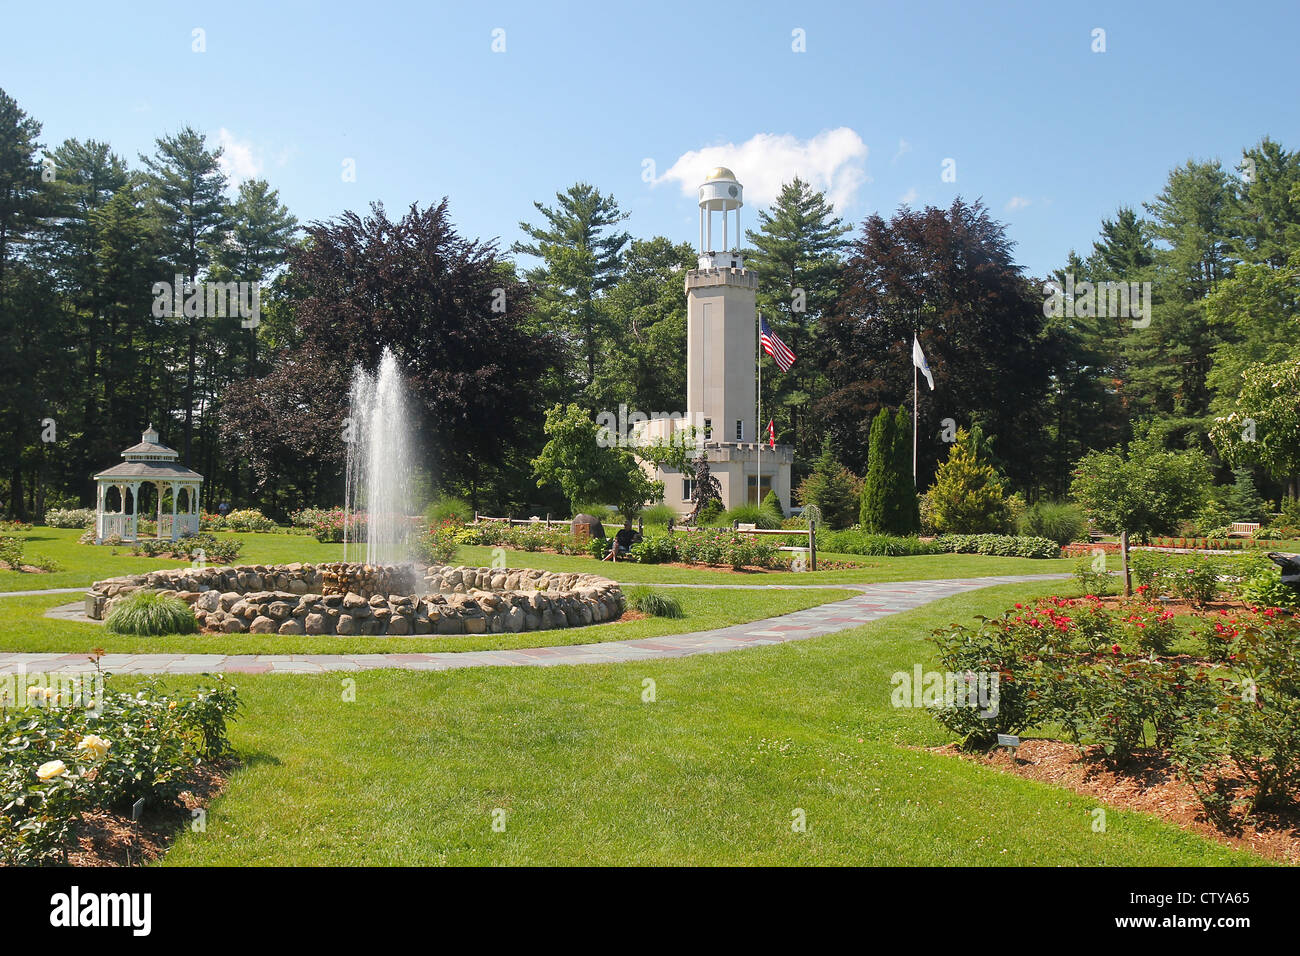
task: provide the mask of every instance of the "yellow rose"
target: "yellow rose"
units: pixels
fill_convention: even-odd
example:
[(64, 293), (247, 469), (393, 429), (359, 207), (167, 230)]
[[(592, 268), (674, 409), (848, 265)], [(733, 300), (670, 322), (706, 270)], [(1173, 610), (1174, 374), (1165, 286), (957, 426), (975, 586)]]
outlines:
[(43, 689), (39, 687), (29, 687), (27, 690), (27, 697), (29, 701), (33, 701), (43, 695)]
[(41, 765), (36, 772), (39, 779), (43, 781), (47, 781), (65, 773), (67, 769), (63, 761), (59, 760), (54, 760)]
[(109, 750), (111, 745), (109, 741), (94, 734), (87, 734), (77, 745), (77, 751), (89, 754), (95, 759), (102, 759)]

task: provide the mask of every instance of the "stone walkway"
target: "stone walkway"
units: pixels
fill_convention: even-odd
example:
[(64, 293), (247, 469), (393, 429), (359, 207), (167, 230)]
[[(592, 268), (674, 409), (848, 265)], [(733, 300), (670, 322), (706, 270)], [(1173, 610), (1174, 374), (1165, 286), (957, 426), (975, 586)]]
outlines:
[[(105, 671), (118, 674), (193, 674), (209, 672), (246, 673), (313, 673), (357, 671), (383, 668), (438, 671), (468, 667), (499, 666), (547, 666), (658, 660), (796, 641), (851, 628), (944, 598), (993, 585), (1067, 579), (1067, 574), (1045, 574), (834, 586), (861, 591), (855, 597), (788, 614), (718, 629), (635, 640), (564, 646), (457, 652), (319, 655), (233, 655), (168, 653), (148, 654), (105, 654), (99, 664)], [(35, 653), (0, 653), (0, 674), (19, 672), (82, 672), (94, 667), (85, 654)]]

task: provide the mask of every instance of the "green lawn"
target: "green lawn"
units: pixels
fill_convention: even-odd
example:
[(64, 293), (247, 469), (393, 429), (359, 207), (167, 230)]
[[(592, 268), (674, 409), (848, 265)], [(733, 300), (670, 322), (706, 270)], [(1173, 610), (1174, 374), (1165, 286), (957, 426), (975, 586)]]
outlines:
[[(926, 636), (932, 628), (1053, 589), (1046, 584), (1004, 586), (960, 596), (837, 635), (716, 655), (612, 665), (545, 668), (492, 668), (416, 673), (391, 670), (318, 676), (233, 675), (246, 708), (232, 735), (243, 761), (208, 814), (206, 833), (184, 832), (164, 862), (169, 865), (637, 864), (1245, 865), (1261, 861), (1143, 815), (1111, 809), (1106, 833), (1092, 832), (1091, 798), (918, 749), (950, 739), (925, 712), (890, 707), (890, 674), (935, 660)], [(647, 677), (656, 683), (656, 702), (641, 700)], [(806, 813), (806, 833), (792, 831), (794, 811)], [(504, 810), (505, 832), (493, 832), (493, 811)], [(355, 702), (343, 700), (346, 680), (355, 680)], [(168, 685), (190, 685), (202, 678), (168, 678)]]
[(567, 645), (638, 639), (717, 628), (791, 612), (851, 596), (855, 591), (838, 589), (799, 589), (751, 592), (739, 601), (734, 590), (674, 589), (686, 615), (684, 619), (650, 618), (569, 629), (525, 632), (516, 634), (483, 634), (452, 636), (370, 637), (298, 636), (236, 634), (199, 634), (146, 637), (113, 634), (101, 625), (44, 618), (47, 609), (69, 602), (69, 595), (0, 597), (0, 651), (88, 653), (97, 647), (111, 653), (317, 654), (436, 652)]
[[(908, 557), (874, 558), (852, 555), (823, 555), (829, 559), (851, 560), (863, 566), (852, 570), (805, 572), (734, 572), (727, 570), (705, 570), (626, 563), (600, 562), (592, 558), (510, 550), (507, 562), (512, 566), (597, 573), (625, 582), (662, 583), (766, 584), (859, 583), (978, 576), (1061, 572), (1073, 570), (1074, 559), (1049, 560), (949, 554)], [(55, 560), (63, 570), (47, 574), (29, 574), (0, 570), (0, 592), (82, 586), (104, 578), (178, 566), (176, 559), (132, 557), (127, 546), (112, 547), (77, 544), (81, 531), (35, 527), (26, 536), (28, 557), (43, 556)], [(244, 548), (237, 563), (254, 564), (335, 561), (342, 559), (342, 544), (321, 544), (308, 535), (219, 533), (217, 537), (241, 539)], [(493, 562), (493, 549), (485, 547), (461, 547), (457, 562), (486, 567)]]

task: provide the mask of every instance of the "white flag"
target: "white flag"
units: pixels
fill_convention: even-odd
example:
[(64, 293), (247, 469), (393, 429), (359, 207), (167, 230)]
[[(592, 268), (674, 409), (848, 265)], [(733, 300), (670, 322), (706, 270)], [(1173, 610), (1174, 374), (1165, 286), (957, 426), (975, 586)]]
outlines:
[(935, 388), (932, 374), (927, 362), (926, 358), (917, 338), (914, 333), (912, 356), (914, 366), (919, 369), (926, 379), (931, 391)]

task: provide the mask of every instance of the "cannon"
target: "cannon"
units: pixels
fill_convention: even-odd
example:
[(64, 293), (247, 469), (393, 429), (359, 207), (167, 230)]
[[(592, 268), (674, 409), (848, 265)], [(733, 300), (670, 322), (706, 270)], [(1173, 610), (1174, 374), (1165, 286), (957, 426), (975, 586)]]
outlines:
[(1269, 559), (1280, 567), (1282, 583), (1300, 591), (1300, 554), (1290, 554), (1273, 552), (1268, 554)]

